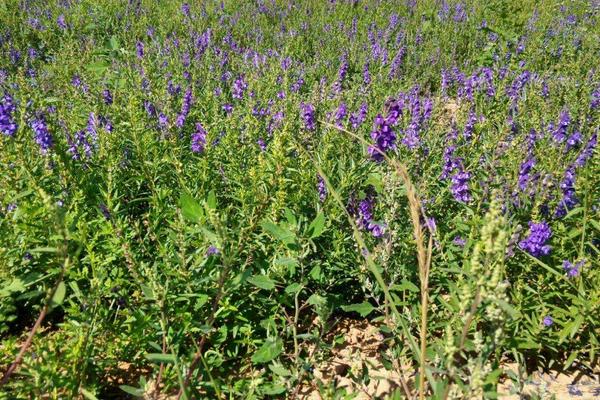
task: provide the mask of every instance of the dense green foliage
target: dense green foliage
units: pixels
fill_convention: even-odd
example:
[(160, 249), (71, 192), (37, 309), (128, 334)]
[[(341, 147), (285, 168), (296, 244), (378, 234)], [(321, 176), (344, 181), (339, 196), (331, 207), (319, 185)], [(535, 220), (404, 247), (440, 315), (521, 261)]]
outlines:
[[(388, 160), (376, 161), (378, 149), (405, 166), (418, 196), (425, 243), (432, 241), (427, 322), (427, 395), (434, 398), (494, 395), (504, 360), (549, 367), (591, 367), (600, 349), (600, 270), (598, 261), (600, 170), (595, 148), (600, 120), (600, 5), (597, 1), (402, 1), (382, 0), (177, 2), (173, 1), (8, 1), (0, 3), (0, 336), (0, 366), (10, 366), (44, 306), (48, 312), (16, 372), (0, 390), (5, 398), (109, 398), (158, 393), (176, 395), (184, 385), (187, 398), (289, 397), (313, 379), (313, 367), (329, 356), (335, 338), (329, 334), (338, 318), (370, 318), (384, 332), (386, 367), (395, 368), (393, 359), (419, 365), (418, 350), (406, 344), (419, 341), (422, 287), (406, 183)], [(385, 137), (387, 123), (396, 135), (373, 152), (373, 141)], [(378, 113), (386, 118), (400, 106), (399, 120), (377, 123)], [(333, 387), (321, 388), (324, 398), (343, 395)], [(390, 298), (400, 312), (389, 314)]]

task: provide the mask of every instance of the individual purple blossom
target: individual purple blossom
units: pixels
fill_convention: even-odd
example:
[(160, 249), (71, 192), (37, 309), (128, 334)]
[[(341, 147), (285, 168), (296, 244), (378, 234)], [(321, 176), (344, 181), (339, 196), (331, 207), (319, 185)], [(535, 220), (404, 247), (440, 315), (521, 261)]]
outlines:
[(107, 88), (105, 89), (104, 89), (102, 94), (104, 102), (107, 105), (112, 105), (113, 101), (113, 99), (111, 91)]
[(551, 238), (552, 234), (551, 230), (548, 224), (544, 221), (537, 223), (530, 221), (529, 224), (529, 235), (523, 240), (519, 242), (519, 248), (538, 258), (550, 254), (551, 246), (545, 243)]
[(257, 141), (257, 143), (262, 152), (266, 151), (267, 147), (267, 145), (264, 139), (263, 138), (259, 138)]
[(31, 122), (31, 126), (34, 132), (35, 140), (40, 148), (42, 154), (47, 154), (48, 150), (53, 147), (53, 138), (48, 130), (46, 122), (44, 117), (41, 115)]
[(457, 245), (455, 246), (464, 247), (466, 244), (466, 240), (460, 236), (456, 236), (453, 240), (453, 244)]
[(223, 105), (222, 108), (226, 113), (226, 114), (230, 114), (233, 110), (233, 105), (227, 103)]
[(67, 25), (65, 21), (65, 16), (62, 14), (58, 16), (57, 20), (57, 24), (59, 28), (63, 30), (67, 29)]
[(582, 142), (582, 136), (580, 132), (579, 131), (575, 131), (567, 138), (566, 143), (566, 151), (568, 151), (573, 148), (578, 147)]
[(86, 131), (90, 138), (93, 146), (96, 146), (98, 139), (98, 131), (99, 121), (95, 114), (96, 113), (90, 112), (88, 119), (88, 122), (86, 127)]
[(14, 113), (16, 109), (13, 98), (10, 94), (6, 93), (0, 100), (0, 132), (6, 136), (13, 137), (17, 130), (18, 126), (15, 120)]
[(552, 317), (550, 316), (545, 316), (542, 322), (545, 327), (549, 327), (553, 325), (554, 321)]
[(139, 41), (137, 41), (136, 46), (136, 54), (139, 59), (143, 58), (144, 56), (144, 46), (143, 42)]
[(183, 3), (181, 7), (182, 12), (184, 15), (185, 16), (189, 18), (190, 16), (190, 5), (187, 3)]
[(168, 124), (168, 116), (161, 112), (158, 117), (158, 123), (161, 128), (165, 128)]
[(585, 264), (585, 260), (581, 260), (575, 263), (571, 263), (571, 262), (567, 260), (563, 260), (563, 268), (569, 278), (574, 278), (579, 276), (581, 267)]
[(315, 120), (315, 110), (314, 106), (308, 103), (301, 103), (300, 107), (302, 120), (303, 120), (305, 129), (310, 131), (314, 131), (316, 127)]
[(208, 257), (214, 255), (218, 255), (220, 252), (218, 248), (213, 245), (210, 245), (206, 252), (206, 257)]
[(207, 132), (206, 132), (201, 123), (196, 123), (196, 129), (191, 138), (191, 151), (194, 153), (203, 153), (206, 143)]

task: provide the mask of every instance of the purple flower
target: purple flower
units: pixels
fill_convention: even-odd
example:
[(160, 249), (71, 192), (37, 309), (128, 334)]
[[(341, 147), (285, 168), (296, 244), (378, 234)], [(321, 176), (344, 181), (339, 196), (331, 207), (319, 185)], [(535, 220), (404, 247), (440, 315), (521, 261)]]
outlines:
[(567, 260), (563, 260), (563, 268), (569, 278), (574, 278), (578, 276), (579, 276), (581, 267), (585, 264), (585, 260), (581, 260), (577, 262), (574, 264)]
[(31, 122), (31, 126), (33, 130), (35, 135), (35, 139), (40, 148), (42, 154), (46, 154), (49, 149), (53, 147), (53, 139), (51, 135), (48, 130), (44, 117), (40, 115), (39, 117), (35, 119)]
[(320, 201), (322, 202), (326, 200), (327, 194), (327, 188), (324, 179), (319, 175), (318, 174), (317, 181), (317, 189)]
[(591, 96), (590, 107), (593, 111), (594, 110), (598, 109), (600, 106), (600, 86), (599, 86), (592, 92)]
[(264, 139), (260, 138), (257, 141), (257, 142), (262, 152), (266, 151), (267, 145)]
[(107, 105), (112, 105), (113, 101), (112, 93), (111, 93), (109, 89), (104, 89), (102, 94), (104, 102)]
[(233, 105), (227, 103), (223, 105), (222, 108), (226, 113), (226, 114), (230, 114), (233, 110)]
[(181, 108), (181, 111), (176, 120), (176, 125), (178, 128), (182, 128), (189, 113), (193, 101), (192, 92), (191, 88), (188, 88), (184, 96)]
[(367, 114), (368, 110), (368, 106), (366, 102), (362, 103), (359, 109), (355, 112), (350, 115), (350, 123), (352, 127), (352, 128), (356, 130), (366, 119)]
[(144, 56), (144, 46), (143, 42), (139, 41), (137, 41), (136, 46), (136, 54), (139, 59), (143, 58)]
[(341, 127), (339, 128), (343, 127), (343, 123), (347, 115), (347, 107), (346, 105), (343, 101), (339, 106), (336, 112), (335, 117), (335, 122), (336, 126)]
[(182, 12), (185, 16), (189, 18), (190, 16), (190, 5), (187, 3), (183, 3), (181, 7)]
[(561, 114), (556, 129), (552, 132), (554, 140), (558, 143), (562, 143), (566, 140), (567, 130), (570, 124), (571, 120), (568, 110), (564, 110)]
[(460, 247), (464, 247), (466, 244), (466, 240), (464, 239), (460, 236), (456, 236), (453, 240), (453, 244), (454, 244)]
[(315, 120), (315, 109), (313, 105), (306, 103), (301, 103), (300, 106), (302, 121), (303, 119), (305, 129), (310, 131), (314, 131), (316, 127)]
[(545, 327), (549, 327), (553, 325), (554, 322), (552, 317), (550, 316), (545, 316), (542, 322)]
[(575, 183), (576, 175), (575, 168), (571, 166), (566, 170), (564, 175), (563, 180), (560, 184), (563, 196), (561, 200), (555, 213), (556, 217), (562, 217), (566, 215), (568, 211), (574, 208), (579, 202), (579, 201), (576, 195), (575, 187)]
[(13, 137), (17, 130), (18, 126), (16, 122), (13, 114), (16, 109), (13, 98), (7, 92), (0, 101), (0, 132), (6, 136)]
[(212, 245), (210, 245), (206, 252), (206, 257), (208, 257), (212, 255), (216, 255), (220, 254), (220, 252), (218, 248)]
[(235, 99), (241, 100), (243, 97), (244, 93), (248, 86), (248, 85), (244, 80), (243, 76), (239, 76), (235, 81), (233, 85), (232, 92), (232, 97)]
[(568, 137), (566, 143), (566, 152), (575, 147), (578, 147), (582, 142), (582, 136), (580, 132), (576, 131)]
[(546, 243), (552, 235), (549, 225), (544, 221), (537, 223), (530, 221), (529, 224), (530, 231), (527, 237), (519, 243), (519, 248), (520, 248), (535, 257), (545, 256), (550, 254), (551, 246), (547, 245)]
[(67, 25), (65, 21), (65, 16), (62, 14), (58, 16), (57, 20), (57, 24), (59, 28), (63, 30), (67, 29)]
[(194, 153), (203, 153), (205, 146), (207, 133), (201, 124), (202, 123), (196, 123), (196, 129), (195, 133), (191, 136), (191, 151)]
[(590, 159), (592, 156), (597, 143), (597, 132), (591, 137), (586, 144), (584, 148), (580, 153), (574, 163), (575, 167), (580, 168), (584, 166), (588, 159)]
[(521, 164), (519, 173), (518, 182), (519, 189), (523, 192), (526, 188), (531, 179), (530, 173), (533, 168), (536, 164), (536, 159), (533, 157), (529, 157), (525, 162)]
[(470, 173), (460, 168), (459, 170), (451, 179), (452, 184), (450, 189), (453, 195), (456, 200), (463, 203), (469, 203), (472, 199), (469, 189), (469, 181), (471, 177)]
[(369, 70), (369, 62), (365, 62), (364, 66), (363, 67), (363, 81), (365, 85), (369, 85), (371, 82), (371, 76)]

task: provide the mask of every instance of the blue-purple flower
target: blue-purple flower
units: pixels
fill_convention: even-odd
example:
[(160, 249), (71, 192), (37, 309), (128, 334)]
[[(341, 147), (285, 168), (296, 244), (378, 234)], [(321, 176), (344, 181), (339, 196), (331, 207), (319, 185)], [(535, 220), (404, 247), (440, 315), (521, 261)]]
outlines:
[(13, 98), (7, 92), (1, 100), (0, 98), (0, 131), (3, 135), (12, 137), (16, 133), (18, 126), (16, 122), (14, 117), (14, 113), (16, 109)]
[(44, 117), (41, 115), (31, 121), (31, 126), (34, 132), (34, 136), (35, 140), (40, 148), (41, 153), (45, 154), (52, 148), (54, 143), (51, 135), (49, 131)]
[(191, 151), (194, 153), (203, 153), (206, 143), (206, 139), (207, 133), (203, 127), (201, 123), (196, 123), (196, 129), (191, 138)]
[(552, 235), (549, 225), (544, 221), (537, 223), (530, 221), (529, 224), (529, 235), (523, 240), (519, 242), (519, 248), (520, 248), (535, 257), (539, 257), (549, 255), (551, 251), (551, 246), (547, 244)]
[(585, 264), (585, 260), (581, 260), (574, 263), (572, 263), (568, 260), (564, 260), (563, 263), (563, 268), (569, 278), (574, 278), (579, 276), (580, 274), (581, 267)]

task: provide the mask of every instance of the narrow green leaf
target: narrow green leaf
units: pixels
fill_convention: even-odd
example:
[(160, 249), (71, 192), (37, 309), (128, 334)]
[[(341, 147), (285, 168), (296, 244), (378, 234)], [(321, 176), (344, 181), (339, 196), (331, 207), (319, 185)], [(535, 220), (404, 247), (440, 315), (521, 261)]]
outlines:
[(160, 364), (161, 363), (174, 363), (176, 362), (176, 358), (173, 354), (153, 353), (147, 353), (146, 355), (145, 353), (145, 358), (152, 362)]

